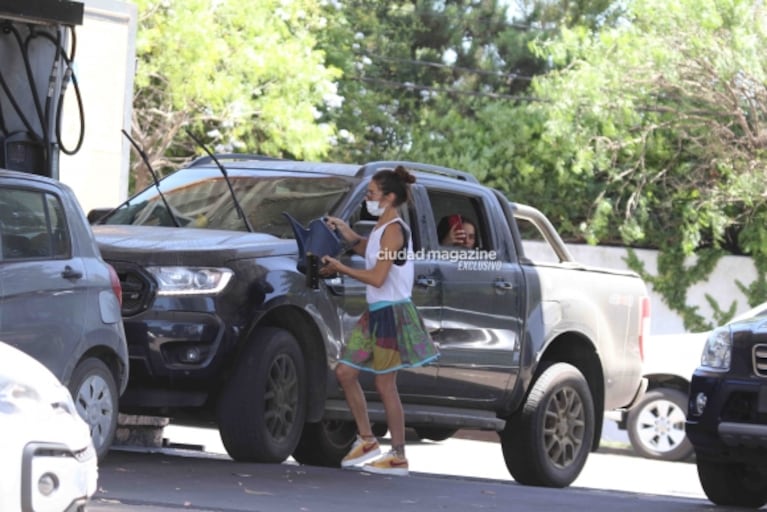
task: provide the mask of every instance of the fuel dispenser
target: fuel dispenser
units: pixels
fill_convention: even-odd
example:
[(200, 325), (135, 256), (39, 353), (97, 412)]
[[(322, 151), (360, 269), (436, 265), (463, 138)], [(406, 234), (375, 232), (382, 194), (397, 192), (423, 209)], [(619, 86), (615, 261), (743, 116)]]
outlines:
[[(83, 24), (84, 6), (82, 2), (63, 0), (0, 0), (0, 168), (23, 171), (59, 179), (59, 153), (74, 154), (81, 148), (84, 135), (83, 107), (74, 67), (76, 48), (76, 27)], [(80, 116), (79, 133), (68, 133), (62, 138), (61, 127), (63, 100), (67, 93), (73, 94)]]

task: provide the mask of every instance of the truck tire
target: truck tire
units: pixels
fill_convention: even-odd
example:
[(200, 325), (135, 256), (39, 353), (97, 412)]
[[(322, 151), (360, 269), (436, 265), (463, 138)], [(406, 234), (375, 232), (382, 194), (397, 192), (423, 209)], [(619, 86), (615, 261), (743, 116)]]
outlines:
[(699, 457), (696, 462), (699, 479), (702, 487), (708, 499), (717, 505), (755, 508), (759, 508), (767, 503), (767, 467), (758, 467), (741, 463), (730, 463), (706, 460)]
[(217, 417), (221, 439), (228, 453), (234, 460), (266, 463), (283, 462), (292, 454), (298, 443), (305, 422), (307, 401), (307, 387), (304, 357), (294, 336), (286, 330), (275, 328), (261, 328), (256, 331), (239, 357), (239, 363), (224, 387), (217, 406)]
[(305, 424), (300, 440), (293, 454), (294, 459), (301, 464), (330, 467), (340, 467), (340, 462), (349, 451), (356, 438), (357, 432), (355, 423), (350, 421), (330, 420), (326, 420), (319, 422)]
[(419, 439), (423, 440), (440, 441), (446, 440), (453, 436), (457, 431), (457, 429), (433, 427), (415, 427), (414, 430)]
[(687, 401), (687, 395), (675, 389), (662, 387), (649, 390), (640, 401), (628, 411), (626, 427), (633, 450), (640, 456), (652, 459), (671, 461), (677, 461), (689, 458), (695, 450), (686, 435), (685, 428)]
[(561, 488), (567, 486), (575, 480), (582, 470), (592, 446), (595, 426), (595, 416), (592, 396), (583, 374), (575, 367), (566, 363), (549, 363), (534, 383), (521, 410), (510, 417), (501, 436), (501, 444), (506, 465), (512, 477), (519, 483), (526, 485)]
[(70, 379), (68, 388), (72, 396), (78, 413), (89, 426), (94, 446), (99, 460), (103, 460), (112, 444), (117, 427), (118, 411), (118, 395), (117, 386), (113, 375), (104, 362), (95, 358), (87, 358), (77, 365)]

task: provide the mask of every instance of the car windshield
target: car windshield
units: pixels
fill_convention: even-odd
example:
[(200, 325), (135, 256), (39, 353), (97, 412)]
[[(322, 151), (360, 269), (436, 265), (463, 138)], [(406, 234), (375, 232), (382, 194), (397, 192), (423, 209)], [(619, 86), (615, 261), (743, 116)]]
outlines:
[[(121, 224), (167, 226), (175, 226), (173, 217), (181, 227), (248, 231), (245, 222), (238, 215), (226, 181), (218, 169), (181, 169), (160, 182), (161, 191), (172, 211), (172, 217), (168, 212), (162, 198), (155, 187), (150, 187), (128, 200), (99, 222), (102, 224)], [(287, 212), (303, 224), (329, 213), (350, 190), (353, 184), (348, 178), (313, 174), (293, 174), (230, 170), (228, 174), (235, 193), (254, 230), (283, 238), (294, 238), (293, 231), (283, 212)]]

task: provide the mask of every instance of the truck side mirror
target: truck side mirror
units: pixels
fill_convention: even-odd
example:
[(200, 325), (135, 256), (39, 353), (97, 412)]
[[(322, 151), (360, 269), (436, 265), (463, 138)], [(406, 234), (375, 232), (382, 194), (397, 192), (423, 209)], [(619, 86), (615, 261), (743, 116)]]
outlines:
[(87, 219), (90, 224), (95, 224), (113, 210), (112, 208), (97, 208), (89, 211), (87, 215)]
[(370, 235), (377, 221), (373, 220), (359, 220), (352, 225), (353, 231), (362, 236), (366, 238)]

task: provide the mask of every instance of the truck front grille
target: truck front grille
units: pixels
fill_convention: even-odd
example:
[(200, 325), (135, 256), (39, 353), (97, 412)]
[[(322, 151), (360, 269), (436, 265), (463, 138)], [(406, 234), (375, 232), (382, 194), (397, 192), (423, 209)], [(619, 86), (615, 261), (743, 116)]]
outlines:
[(754, 373), (759, 376), (763, 377), (767, 377), (767, 344), (759, 344), (754, 346), (753, 351), (753, 359)]

